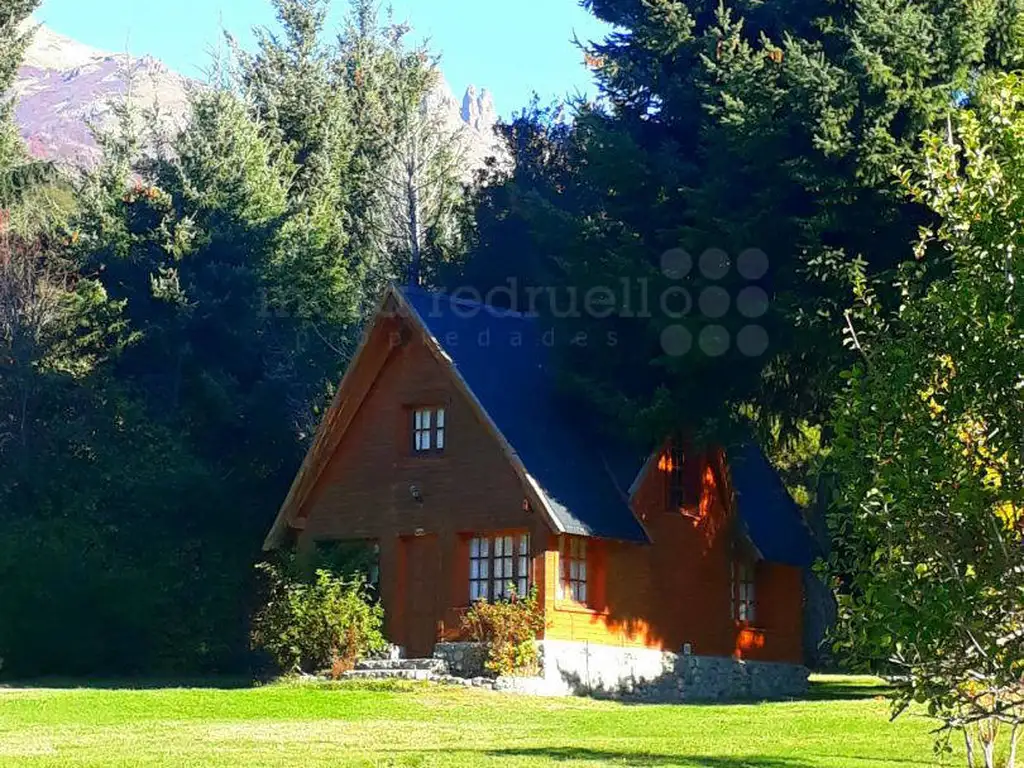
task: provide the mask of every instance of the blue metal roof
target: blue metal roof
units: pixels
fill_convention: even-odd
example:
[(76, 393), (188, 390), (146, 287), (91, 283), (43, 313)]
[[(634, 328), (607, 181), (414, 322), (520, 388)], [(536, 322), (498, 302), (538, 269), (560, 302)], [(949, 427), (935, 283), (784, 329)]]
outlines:
[(749, 538), (767, 561), (798, 567), (808, 567), (815, 561), (817, 549), (812, 533), (799, 508), (762, 451), (755, 444), (747, 444), (729, 454), (729, 468), (739, 516)]
[[(647, 543), (647, 536), (629, 507), (628, 490), (647, 457), (637, 456), (607, 435), (593, 434), (570, 416), (569, 404), (559, 398), (551, 352), (555, 342), (555, 329), (536, 316), (515, 313), (442, 294), (409, 287), (399, 289), (536, 482), (565, 533)], [(812, 563), (816, 549), (799, 509), (760, 449), (751, 444), (729, 454), (730, 470), (741, 520), (752, 542), (768, 561), (803, 567)]]
[(586, 434), (568, 415), (568, 403), (559, 399), (551, 355), (554, 331), (537, 318), (418, 289), (402, 288), (402, 294), (434, 337), (537, 484), (566, 533), (646, 543), (647, 537), (628, 505), (628, 489), (644, 459), (621, 460), (623, 452), (602, 436)]

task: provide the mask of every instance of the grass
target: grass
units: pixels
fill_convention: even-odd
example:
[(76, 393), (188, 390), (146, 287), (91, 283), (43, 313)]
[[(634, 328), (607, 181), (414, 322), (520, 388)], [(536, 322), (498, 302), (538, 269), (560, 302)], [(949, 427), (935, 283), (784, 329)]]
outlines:
[(909, 716), (890, 724), (882, 687), (873, 679), (829, 677), (815, 680), (809, 700), (783, 703), (675, 706), (633, 705), (584, 699), (545, 699), (424, 685), (279, 684), (254, 688), (222, 686), (176, 688), (50, 684), (46, 687), (0, 688), (0, 766), (289, 766), (535, 766), (568, 765), (679, 766), (686, 768), (900, 768), (936, 765), (927, 720)]

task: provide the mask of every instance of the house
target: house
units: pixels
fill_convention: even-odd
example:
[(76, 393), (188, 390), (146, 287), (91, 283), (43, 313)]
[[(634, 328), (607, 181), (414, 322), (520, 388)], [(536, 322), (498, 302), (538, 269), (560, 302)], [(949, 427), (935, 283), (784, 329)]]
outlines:
[(727, 456), (720, 450), (701, 455), (668, 443), (648, 457), (636, 457), (604, 437), (582, 431), (556, 393), (550, 362), (551, 333), (540, 319), (417, 289), (388, 289), (264, 544), (268, 550), (295, 543), (300, 548), (333, 541), (362, 541), (379, 553), (379, 593), (386, 613), (386, 634), (410, 656), (426, 656), (459, 638), (460, 617), (474, 599), (499, 600), (513, 584), (520, 592), (536, 584), (548, 623), (542, 641), (546, 670), (607, 687), (678, 672), (678, 659), (720, 666), (719, 677), (735, 676), (738, 661), (746, 678), (763, 663), (773, 670), (770, 678), (805, 680), (801, 638), (802, 571), (813, 559), (812, 538), (798, 509), (760, 451), (750, 446)]

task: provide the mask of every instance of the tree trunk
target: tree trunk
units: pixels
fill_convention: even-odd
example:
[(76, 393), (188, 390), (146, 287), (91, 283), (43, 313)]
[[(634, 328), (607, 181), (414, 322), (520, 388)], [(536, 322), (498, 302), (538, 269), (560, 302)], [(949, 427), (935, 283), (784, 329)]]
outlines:
[(409, 239), (410, 255), (409, 284), (414, 287), (419, 285), (421, 280), (422, 250), (422, 243), (420, 213), (420, 192), (416, 175), (418, 157), (414, 147), (409, 168), (407, 183)]
[(965, 740), (967, 760), (967, 764), (968, 768), (975, 768), (975, 760), (973, 739), (971, 735), (969, 726), (963, 726), (963, 732)]

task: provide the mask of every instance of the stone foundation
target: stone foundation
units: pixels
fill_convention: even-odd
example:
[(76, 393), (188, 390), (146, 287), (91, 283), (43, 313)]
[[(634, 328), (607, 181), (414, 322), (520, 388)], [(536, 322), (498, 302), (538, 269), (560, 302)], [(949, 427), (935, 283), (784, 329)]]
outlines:
[(485, 667), (487, 656), (487, 650), (485, 644), (470, 642), (442, 642), (435, 645), (433, 656), (445, 661), (451, 674), (463, 678), (485, 677), (488, 673)]
[[(684, 655), (650, 649), (637, 649), (569, 641), (546, 640), (537, 642), (543, 672), (539, 678), (502, 678), (495, 682), (495, 690), (512, 690), (542, 695), (587, 695), (617, 697), (656, 701), (728, 701), (799, 697), (807, 692), (809, 671), (801, 665), (740, 660), (722, 657)], [(438, 643), (434, 656), (446, 661), (453, 675), (468, 678), (477, 678), (485, 674), (486, 647), (476, 643)]]

